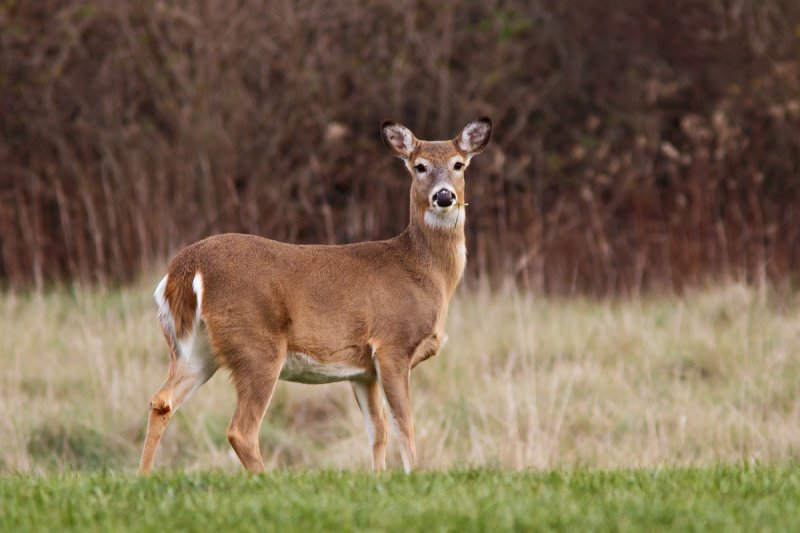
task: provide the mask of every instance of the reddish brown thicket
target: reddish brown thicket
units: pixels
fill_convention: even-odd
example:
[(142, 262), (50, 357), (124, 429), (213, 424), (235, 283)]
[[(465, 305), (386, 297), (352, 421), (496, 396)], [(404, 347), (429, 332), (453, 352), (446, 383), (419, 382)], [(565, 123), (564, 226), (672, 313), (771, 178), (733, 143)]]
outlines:
[(244, 231), (288, 241), (337, 243), (389, 237), (407, 223), (407, 176), (381, 145), (377, 127), (384, 118), (402, 121), (428, 140), (452, 135), (468, 120), (483, 113), (495, 119), (495, 143), (473, 165), (468, 176), (470, 275), (510, 276), (538, 291), (610, 294), (656, 286), (676, 288), (710, 278), (787, 281), (800, 270), (800, 5), (796, 0), (674, 1), (625, 0), (440, 2), (321, 1), (272, 2), (205, 0), (162, 2), (21, 0), (0, 5), (0, 275), (12, 287), (66, 278), (106, 281), (129, 279), (189, 242), (215, 232)]

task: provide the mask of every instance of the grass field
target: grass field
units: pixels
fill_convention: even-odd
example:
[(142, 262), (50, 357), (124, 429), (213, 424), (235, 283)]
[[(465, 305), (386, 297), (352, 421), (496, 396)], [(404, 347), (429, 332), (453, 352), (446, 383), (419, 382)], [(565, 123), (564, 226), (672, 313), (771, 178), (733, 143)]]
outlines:
[[(0, 363), (0, 530), (211, 530), (215, 529), (497, 531), (542, 529), (581, 530), (785, 530), (800, 522), (800, 305), (800, 297), (730, 285), (674, 295), (608, 301), (544, 298), (509, 290), (463, 290), (452, 303), (448, 327), (449, 341), (442, 353), (413, 371), (412, 388), (422, 472), (407, 476), (396, 471), (377, 476), (367, 473), (369, 452), (359, 413), (347, 384), (320, 386), (280, 384), (261, 431), (261, 447), (271, 473), (255, 477), (243, 474), (226, 441), (225, 431), (233, 406), (233, 391), (221, 371), (177, 413), (162, 443), (155, 477), (133, 477), (144, 433), (148, 398), (164, 378), (168, 360), (151, 299), (152, 281), (124, 289), (70, 290), (0, 295)], [(390, 445), (390, 467), (400, 466), (395, 449)]]
[(438, 473), (372, 475), (361, 472), (275, 472), (257, 477), (222, 473), (164, 473), (144, 478), (106, 473), (57, 475), (52, 477), (14, 476), (0, 478), (0, 531), (46, 530), (115, 531), (163, 530), (168, 531), (341, 531), (345, 530), (442, 531), (624, 530), (741, 531), (777, 531), (793, 529), (800, 521), (800, 469), (795, 464), (778, 467), (716, 467), (708, 469), (674, 469), (599, 471), (559, 471), (547, 473), (508, 473), (481, 470)]
[[(672, 466), (760, 461), (768, 463), (796, 460), (800, 453), (800, 298), (796, 293), (780, 297), (735, 284), (671, 296), (605, 301), (578, 298), (546, 299), (512, 291), (463, 290), (453, 301), (447, 330), (450, 340), (441, 353), (412, 372), (412, 390), (421, 467), (431, 469), (464, 468), (544, 469), (581, 467), (600, 468)], [(168, 360), (152, 303), (152, 280), (123, 290), (56, 290), (43, 294), (0, 294), (0, 450), (0, 472), (44, 472), (106, 469), (126, 473), (135, 470), (145, 427), (148, 398), (163, 382)], [(369, 451), (360, 415), (347, 384), (314, 386), (280, 383), (261, 430), (261, 446), (269, 468), (368, 469)], [(181, 408), (163, 439), (156, 467), (239, 471), (224, 434), (233, 408), (233, 391), (223, 370)], [(389, 464), (396, 468), (400, 462), (390, 440)]]

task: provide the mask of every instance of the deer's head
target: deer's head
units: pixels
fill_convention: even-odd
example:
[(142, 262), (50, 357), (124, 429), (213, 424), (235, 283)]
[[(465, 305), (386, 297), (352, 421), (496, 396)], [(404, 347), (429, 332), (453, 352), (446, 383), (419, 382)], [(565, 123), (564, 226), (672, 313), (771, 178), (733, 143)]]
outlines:
[(417, 139), (409, 129), (398, 123), (387, 121), (382, 124), (382, 137), (385, 144), (392, 154), (403, 159), (412, 177), (411, 198), (412, 208), (424, 216), (425, 223), (431, 227), (452, 228), (464, 223), (465, 189), (465, 171), (472, 157), (482, 151), (488, 143), (491, 135), (492, 127), (490, 119), (483, 117), (468, 123), (454, 139), (445, 141), (425, 141)]

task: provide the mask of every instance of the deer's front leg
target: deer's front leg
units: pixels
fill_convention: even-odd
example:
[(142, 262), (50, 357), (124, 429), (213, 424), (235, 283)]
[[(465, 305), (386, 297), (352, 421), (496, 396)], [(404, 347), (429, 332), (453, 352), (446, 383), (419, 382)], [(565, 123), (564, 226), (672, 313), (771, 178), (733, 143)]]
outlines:
[(378, 376), (378, 381), (389, 409), (393, 428), (398, 440), (405, 473), (410, 472), (416, 465), (417, 458), (414, 438), (413, 419), (409, 391), (410, 365), (408, 354), (401, 350), (381, 349), (376, 352), (375, 363)]
[(358, 405), (363, 414), (365, 426), (370, 442), (372, 453), (372, 462), (373, 470), (380, 471), (385, 469), (385, 452), (387, 440), (387, 433), (383, 402), (381, 397), (380, 386), (376, 380), (368, 383), (358, 382), (352, 382), (352, 388)]

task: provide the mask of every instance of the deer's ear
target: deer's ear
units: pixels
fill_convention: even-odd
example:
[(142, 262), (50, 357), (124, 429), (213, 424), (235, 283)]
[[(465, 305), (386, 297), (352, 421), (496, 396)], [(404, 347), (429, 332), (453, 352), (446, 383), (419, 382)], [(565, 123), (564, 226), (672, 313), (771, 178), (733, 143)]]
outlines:
[(391, 153), (397, 157), (407, 160), (417, 145), (418, 141), (410, 130), (401, 124), (389, 121), (384, 121), (381, 126), (382, 138), (384, 143)]
[(470, 158), (479, 153), (485, 148), (489, 141), (491, 136), (492, 128), (491, 120), (487, 117), (482, 117), (467, 124), (456, 138), (455, 141), (459, 148)]

